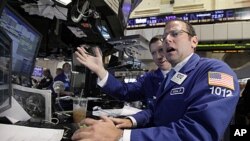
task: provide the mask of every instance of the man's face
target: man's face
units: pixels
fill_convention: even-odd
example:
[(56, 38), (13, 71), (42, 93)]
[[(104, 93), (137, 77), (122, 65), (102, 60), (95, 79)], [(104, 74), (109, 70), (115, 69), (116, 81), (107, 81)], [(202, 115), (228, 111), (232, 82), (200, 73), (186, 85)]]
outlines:
[(65, 73), (69, 73), (71, 70), (71, 65), (69, 64), (65, 64), (64, 68), (63, 69)]
[(198, 42), (197, 36), (195, 36), (191, 37), (189, 32), (187, 31), (186, 24), (180, 21), (173, 21), (166, 25), (164, 31), (164, 37), (163, 46), (166, 54), (165, 54), (168, 61), (174, 66), (185, 59), (188, 56), (192, 53), (193, 53), (196, 46), (197, 46)]
[(163, 48), (162, 41), (159, 40), (155, 42), (150, 45), (150, 48), (151, 54), (156, 65), (162, 70), (169, 70), (171, 67), (170, 63), (167, 60), (165, 56), (165, 53)]

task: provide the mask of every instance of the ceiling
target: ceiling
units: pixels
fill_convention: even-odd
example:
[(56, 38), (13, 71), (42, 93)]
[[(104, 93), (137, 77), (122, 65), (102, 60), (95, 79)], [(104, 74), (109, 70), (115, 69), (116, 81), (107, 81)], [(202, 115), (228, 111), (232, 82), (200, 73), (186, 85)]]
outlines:
[[(98, 30), (96, 26), (98, 24), (103, 24), (107, 25), (110, 29), (109, 30), (112, 37), (116, 37), (123, 36), (123, 29), (121, 28), (119, 20), (116, 14), (105, 4), (104, 0), (91, 1), (91, 8), (99, 14), (99, 18), (95, 18), (94, 16), (82, 20), (78, 23), (73, 22), (70, 17), (71, 12), (72, 8), (75, 4), (76, 0), (72, 0), (74, 1), (66, 7), (68, 10), (67, 20), (59, 20), (56, 18), (51, 19), (36, 15), (30, 15), (29, 13), (25, 12), (23, 8), (21, 8), (22, 5), (32, 3), (37, 3), (38, 0), (8, 0), (8, 4), (13, 8), (32, 25), (40, 32), (43, 36), (40, 48), (38, 53), (38, 57), (56, 56), (61, 55), (68, 57), (66, 58), (71, 58), (71, 54), (74, 52), (75, 48), (81, 44), (88, 44), (96, 46), (97, 44), (102, 50), (104, 55), (106, 54), (110, 54), (114, 51), (112, 45), (108, 44)], [(87, 37), (78, 38), (71, 32), (67, 26), (77, 27), (83, 31), (87, 36)]]

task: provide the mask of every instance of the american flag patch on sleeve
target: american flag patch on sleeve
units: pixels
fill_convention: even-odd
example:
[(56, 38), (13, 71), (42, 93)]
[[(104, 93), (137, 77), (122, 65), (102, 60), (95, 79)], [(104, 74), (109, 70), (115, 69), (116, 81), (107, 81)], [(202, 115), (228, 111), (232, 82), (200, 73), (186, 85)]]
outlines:
[(233, 77), (230, 75), (224, 73), (218, 72), (208, 72), (208, 84), (211, 85), (216, 86), (220, 86), (228, 88), (234, 90), (234, 84)]

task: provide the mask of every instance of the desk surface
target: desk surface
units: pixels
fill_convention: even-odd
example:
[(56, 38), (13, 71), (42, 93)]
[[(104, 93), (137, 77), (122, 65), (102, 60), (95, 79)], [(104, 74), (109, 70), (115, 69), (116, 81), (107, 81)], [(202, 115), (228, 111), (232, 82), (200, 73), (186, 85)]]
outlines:
[(49, 123), (35, 122), (23, 121), (19, 121), (21, 122), (18, 122), (14, 125), (18, 125), (32, 127), (42, 128), (57, 129), (63, 129), (64, 131), (64, 135), (62, 140), (60, 141), (71, 141), (71, 137), (76, 130), (78, 129), (78, 125), (74, 123), (57, 124), (57, 125)]

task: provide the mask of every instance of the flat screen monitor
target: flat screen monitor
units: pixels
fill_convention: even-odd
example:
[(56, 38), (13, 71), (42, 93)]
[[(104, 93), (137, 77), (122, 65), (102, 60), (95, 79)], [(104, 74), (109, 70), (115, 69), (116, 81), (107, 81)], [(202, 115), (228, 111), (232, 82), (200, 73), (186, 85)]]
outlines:
[(124, 30), (125, 28), (126, 30), (128, 20), (132, 11), (140, 4), (142, 0), (121, 0), (119, 7), (118, 16), (120, 20)]
[(13, 9), (10, 6), (6, 5), (3, 9), (3, 11), (0, 20), (0, 25), (6, 32), (9, 35), (13, 42), (12, 43), (12, 72), (14, 75), (18, 75), (25, 76), (28, 78), (30, 77), (32, 73), (34, 68), (35, 60), (40, 44), (42, 36), (39, 32)]
[(0, 0), (0, 17), (2, 12), (2, 11), (4, 7), (7, 2), (7, 0)]
[(75, 53), (73, 53), (72, 56), (72, 70), (78, 72), (82, 72), (82, 73), (86, 71), (86, 67), (84, 66), (76, 59), (77, 57)]
[(102, 19), (98, 25), (97, 23), (97, 28), (100, 33), (105, 40), (107, 40), (111, 38), (110, 30), (109, 29), (106, 22), (103, 20)]
[(43, 67), (37, 66), (35, 66), (33, 71), (32, 76), (37, 77), (42, 77), (43, 75)]
[(12, 93), (11, 82), (11, 51), (12, 41), (10, 37), (6, 34), (4, 30), (0, 27), (0, 113), (6, 110), (11, 107), (11, 97)]

